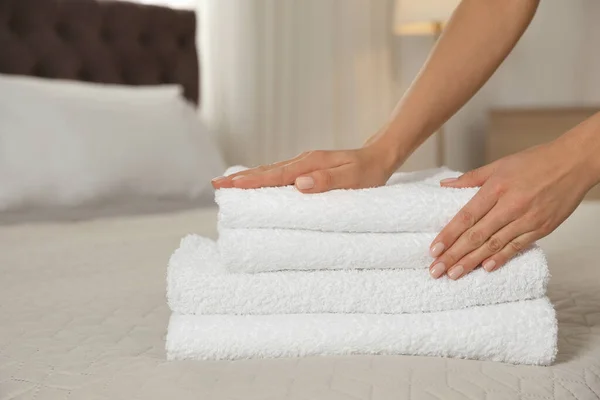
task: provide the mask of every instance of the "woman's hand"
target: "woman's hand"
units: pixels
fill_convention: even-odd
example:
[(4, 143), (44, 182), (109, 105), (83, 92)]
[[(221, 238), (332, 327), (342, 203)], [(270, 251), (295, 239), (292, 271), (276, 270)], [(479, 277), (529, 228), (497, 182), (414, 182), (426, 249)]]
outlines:
[(263, 166), (229, 177), (223, 177), (213, 180), (213, 186), (218, 189), (228, 187), (253, 188), (296, 184), (297, 189), (305, 193), (316, 193), (338, 188), (361, 188), (383, 185), (395, 169), (422, 143), (469, 100), (489, 78), (512, 49), (529, 24), (540, 0), (506, 0), (484, 1), (461, 1), (446, 26), (432, 53), (414, 81), (405, 93), (378, 135), (361, 149), (346, 151), (321, 151), (305, 153), (293, 159), (267, 166)]
[(515, 255), (554, 230), (574, 211), (585, 195), (599, 180), (597, 165), (592, 165), (585, 144), (578, 138), (567, 138), (566, 136), (550, 144), (536, 147), (499, 160), (491, 164), (469, 172), (454, 180), (445, 180), (440, 183), (445, 187), (461, 188), (482, 186), (479, 191), (437, 236), (430, 248), (431, 256), (437, 257), (430, 267), (430, 273), (436, 279), (445, 273), (452, 279), (460, 278), (481, 264), (486, 271), (490, 272), (499, 268)]
[(265, 166), (261, 166), (228, 176), (214, 179), (212, 183), (216, 189), (233, 187), (247, 189), (263, 187), (295, 185), (298, 190), (304, 193), (317, 193), (337, 189), (352, 189), (372, 187), (384, 185), (395, 169), (395, 161), (386, 156), (386, 151), (375, 143), (368, 142), (366, 146), (359, 149), (342, 151), (314, 151), (303, 153), (292, 159)]

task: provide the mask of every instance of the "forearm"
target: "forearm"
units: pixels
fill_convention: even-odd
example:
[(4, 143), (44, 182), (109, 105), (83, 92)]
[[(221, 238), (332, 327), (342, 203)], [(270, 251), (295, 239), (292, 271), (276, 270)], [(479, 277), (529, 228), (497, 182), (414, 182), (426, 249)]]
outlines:
[(423, 142), (457, 111), (480, 89), (510, 52), (529, 24), (535, 12), (539, 0), (463, 0), (456, 10), (419, 74), (396, 107), (389, 121), (371, 143), (376, 142), (386, 154), (386, 158), (394, 169)]

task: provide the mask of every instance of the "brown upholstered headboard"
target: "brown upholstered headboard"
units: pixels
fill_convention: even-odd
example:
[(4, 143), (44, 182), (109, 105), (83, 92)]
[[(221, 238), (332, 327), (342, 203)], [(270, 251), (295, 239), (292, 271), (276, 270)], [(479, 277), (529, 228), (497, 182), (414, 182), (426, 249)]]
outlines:
[(181, 84), (188, 99), (197, 104), (199, 95), (199, 76), (195, 37), (195, 12), (118, 1), (94, 0), (0, 0), (0, 73), (130, 85)]

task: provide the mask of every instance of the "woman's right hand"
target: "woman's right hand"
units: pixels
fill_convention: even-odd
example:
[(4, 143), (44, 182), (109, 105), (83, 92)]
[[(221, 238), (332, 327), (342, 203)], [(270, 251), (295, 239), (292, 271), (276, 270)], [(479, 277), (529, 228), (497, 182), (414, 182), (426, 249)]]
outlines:
[(304, 193), (318, 193), (336, 189), (353, 189), (373, 187), (384, 185), (396, 168), (396, 159), (387, 156), (390, 150), (369, 141), (366, 146), (359, 149), (339, 151), (312, 151), (303, 153), (292, 159), (265, 166), (261, 166), (224, 177), (212, 179), (214, 189), (227, 188), (237, 188), (248, 189), (264, 187), (283, 186), (294, 184), (297, 189)]

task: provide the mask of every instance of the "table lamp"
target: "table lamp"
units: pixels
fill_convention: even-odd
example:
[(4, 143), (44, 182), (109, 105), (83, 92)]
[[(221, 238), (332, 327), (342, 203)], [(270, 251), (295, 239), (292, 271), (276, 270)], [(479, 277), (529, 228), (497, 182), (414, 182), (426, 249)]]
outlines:
[[(445, 24), (460, 1), (461, 0), (396, 0), (394, 15), (394, 33), (399, 36), (431, 36), (433, 39), (432, 44), (432, 48), (439, 37)], [(437, 151), (436, 158), (438, 166), (445, 166), (445, 151), (444, 128), (442, 125), (437, 133)]]

